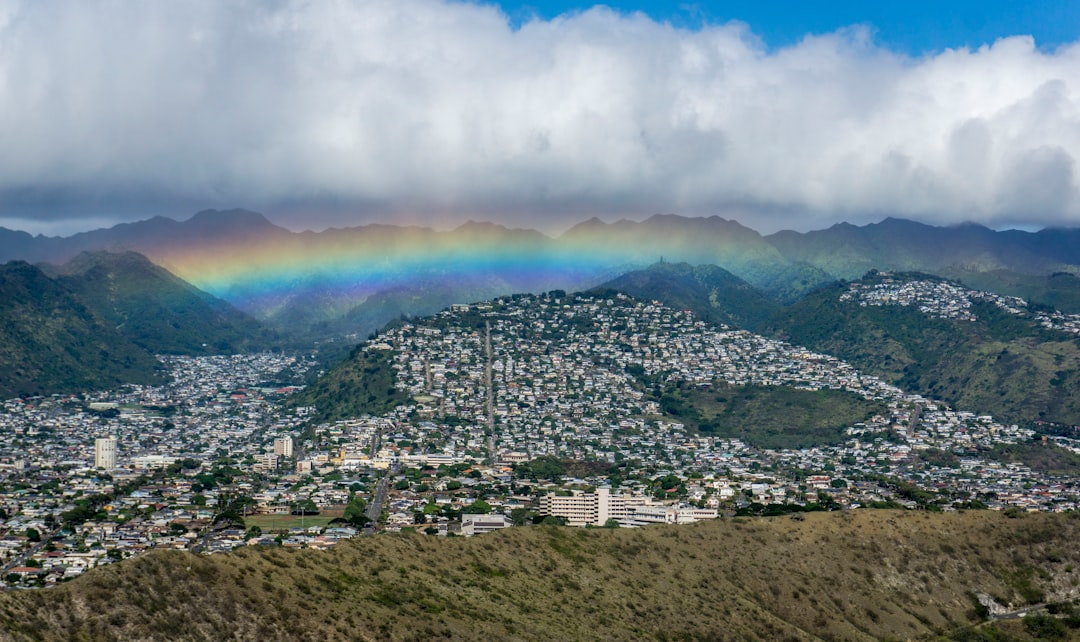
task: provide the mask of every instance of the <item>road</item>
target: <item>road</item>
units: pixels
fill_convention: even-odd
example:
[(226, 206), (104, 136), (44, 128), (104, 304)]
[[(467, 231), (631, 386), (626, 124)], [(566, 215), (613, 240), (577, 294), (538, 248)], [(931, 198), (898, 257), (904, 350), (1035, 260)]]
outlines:
[(375, 492), (373, 493), (372, 500), (368, 507), (366, 514), (370, 521), (365, 530), (369, 535), (375, 532), (382, 509), (387, 499), (390, 476), (390, 471), (378, 481)]
[(486, 331), (485, 338), (486, 365), (485, 372), (486, 400), (486, 408), (488, 439), (488, 454), (492, 465), (496, 462), (494, 427), (493, 401), (494, 397), (492, 368), (493, 358), (491, 343), (490, 321), (485, 321), (485, 327)]
[(12, 568), (24, 565), (26, 560), (29, 560), (32, 556), (45, 547), (48, 542), (59, 534), (61, 529), (58, 528), (53, 531), (41, 534), (41, 540), (22, 553), (20, 553), (14, 557), (0, 569), (0, 576), (6, 575)]

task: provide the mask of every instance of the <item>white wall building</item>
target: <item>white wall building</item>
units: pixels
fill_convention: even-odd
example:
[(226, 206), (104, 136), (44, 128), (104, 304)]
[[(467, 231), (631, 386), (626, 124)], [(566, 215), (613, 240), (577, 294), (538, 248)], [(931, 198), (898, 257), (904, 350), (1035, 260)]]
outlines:
[(461, 532), (464, 536), (471, 536), (495, 531), (511, 526), (512, 522), (510, 518), (502, 514), (497, 514), (493, 515), (462, 515)]
[(568, 526), (603, 526), (610, 520), (615, 520), (622, 526), (632, 527), (655, 523), (684, 524), (718, 518), (717, 509), (703, 509), (691, 507), (651, 503), (648, 498), (638, 495), (612, 495), (609, 488), (598, 488), (595, 493), (576, 492), (571, 496), (558, 496), (550, 493), (540, 499), (539, 514), (564, 518)]
[(110, 470), (114, 469), (116, 465), (118, 443), (116, 437), (104, 437), (95, 440), (95, 467)]
[(571, 496), (558, 496), (550, 493), (540, 499), (540, 515), (564, 518), (569, 526), (584, 526), (588, 525), (603, 526), (610, 518), (622, 522), (627, 518), (627, 507), (625, 499), (620, 495), (611, 495), (610, 488), (597, 488), (595, 493), (576, 492)]
[(293, 457), (293, 440), (291, 436), (285, 436), (280, 438), (276, 438), (273, 443), (273, 451), (275, 455), (287, 457)]

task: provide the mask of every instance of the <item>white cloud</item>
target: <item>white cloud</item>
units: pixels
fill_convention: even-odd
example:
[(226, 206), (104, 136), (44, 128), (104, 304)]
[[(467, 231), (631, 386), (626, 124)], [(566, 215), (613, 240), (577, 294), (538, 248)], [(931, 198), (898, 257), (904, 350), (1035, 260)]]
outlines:
[(273, 212), (321, 212), (327, 224), (334, 212), (371, 218), (436, 216), (501, 218), (551, 228), (590, 215), (635, 217), (658, 212), (730, 215), (760, 229), (819, 227), (839, 219), (862, 220), (897, 214), (932, 222), (976, 220), (992, 224), (1080, 224), (1080, 44), (1041, 52), (1027, 36), (1005, 39), (986, 47), (910, 59), (876, 47), (865, 29), (849, 28), (773, 52), (765, 51), (746, 25), (735, 23), (688, 31), (600, 8), (512, 29), (497, 8), (433, 0), (170, 2), (0, 0), (0, 216), (110, 216), (218, 206), (248, 206)]

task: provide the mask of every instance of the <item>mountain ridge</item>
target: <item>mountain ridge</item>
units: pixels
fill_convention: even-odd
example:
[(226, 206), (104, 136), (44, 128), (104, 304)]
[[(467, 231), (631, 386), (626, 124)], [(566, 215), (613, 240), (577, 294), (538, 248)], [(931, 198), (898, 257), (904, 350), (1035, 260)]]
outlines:
[(90, 308), (72, 291), (27, 262), (13, 261), (0, 266), (0, 397), (76, 392), (108, 388), (124, 383), (154, 384), (162, 381), (159, 366), (153, 356), (123, 336)]
[[(454, 295), (457, 284), (503, 283), (502, 290), (484, 290), (485, 297), (550, 289), (581, 290), (661, 261), (717, 266), (731, 272), (775, 300), (789, 304), (833, 280), (858, 278), (871, 269), (921, 271), (963, 278), (993, 273), (1009, 276), (1002, 287), (1004, 294), (1035, 294), (1049, 301), (1075, 301), (1080, 312), (1080, 295), (1058, 293), (1059, 282), (1030, 283), (1058, 272), (1080, 274), (1080, 230), (996, 231), (977, 224), (942, 227), (896, 218), (860, 226), (844, 223), (812, 232), (783, 231), (765, 236), (733, 219), (657, 214), (641, 221), (586, 219), (554, 237), (535, 230), (473, 220), (446, 231), (423, 226), (376, 223), (318, 231), (292, 232), (253, 212), (205, 210), (182, 222), (160, 217), (67, 237), (33, 237), (0, 229), (0, 259), (66, 261), (84, 250), (121, 248), (140, 252), (180, 277), (280, 329), (316, 332), (323, 326), (338, 332), (364, 335), (378, 328), (348, 320), (378, 317), (361, 310), (370, 296), (407, 290), (449, 292), (463, 301), (477, 289), (469, 285)], [(421, 301), (419, 308), (404, 313), (431, 309)]]
[(48, 271), (21, 260), (0, 265), (0, 397), (91, 391), (113, 388), (126, 383), (155, 384), (163, 382), (156, 354), (204, 354), (231, 353), (271, 347), (281, 341), (249, 316), (189, 284), (134, 252), (113, 253), (103, 252), (84, 253), (62, 266), (45, 266)]
[(1024, 641), (1033, 639), (1021, 620), (999, 621), (975, 628), (984, 618), (976, 594), (985, 594), (1016, 609), (1032, 598), (1056, 602), (1077, 597), (1068, 571), (1080, 562), (1074, 542), (1080, 537), (1080, 521), (1068, 514), (1023, 515), (1012, 520), (997, 512), (933, 513), (908, 511), (862, 510), (807, 514), (801, 522), (786, 518), (736, 518), (682, 526), (660, 525), (637, 529), (577, 529), (550, 526), (518, 527), (472, 538), (436, 538), (416, 533), (356, 538), (324, 551), (245, 547), (228, 554), (195, 556), (179, 551), (159, 551), (91, 571), (82, 577), (49, 590), (0, 594), (0, 625), (13, 639), (306, 640), (517, 639), (523, 640), (760, 639), (810, 640), (975, 639), (981, 631)]

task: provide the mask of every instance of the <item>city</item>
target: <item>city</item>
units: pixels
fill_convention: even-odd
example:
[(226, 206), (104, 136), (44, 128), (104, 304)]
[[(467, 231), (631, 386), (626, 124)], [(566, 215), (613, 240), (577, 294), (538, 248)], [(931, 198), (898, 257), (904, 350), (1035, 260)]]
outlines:
[[(6, 587), (37, 587), (71, 579), (92, 568), (163, 547), (208, 554), (246, 545), (322, 548), (362, 532), (411, 530), (446, 536), (478, 534), (505, 527), (541, 522), (594, 527), (632, 527), (734, 516), (867, 507), (1064, 511), (1078, 508), (1080, 481), (985, 457), (995, 446), (1031, 442), (1034, 431), (903, 391), (829, 356), (732, 328), (707, 326), (690, 313), (616, 294), (606, 296), (553, 292), (452, 307), (431, 317), (398, 322), (364, 343), (359, 356), (390, 370), (395, 394), (407, 400), (387, 412), (315, 424), (313, 409), (288, 402), (315, 364), (310, 358), (281, 354), (160, 358), (172, 377), (165, 386), (6, 401), (0, 415), (3, 529), (0, 545)], [(711, 391), (718, 385), (842, 392), (873, 403), (879, 411), (814, 444), (782, 448), (762, 448), (748, 425), (745, 439), (692, 427), (666, 411), (667, 391)], [(1023, 302), (933, 282), (904, 280), (873, 289), (853, 288), (841, 296), (864, 305), (919, 305), (925, 314), (963, 316), (980, 297), (1020, 315)], [(1045, 315), (1062, 332), (1077, 326), (1073, 317)], [(1080, 453), (1076, 440), (1053, 436), (1058, 445)]]

